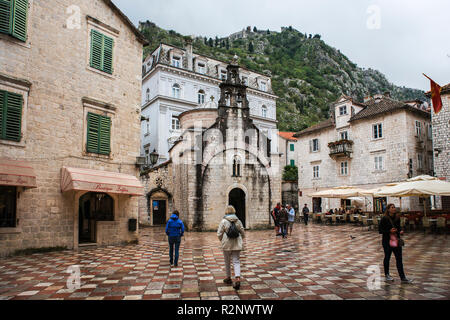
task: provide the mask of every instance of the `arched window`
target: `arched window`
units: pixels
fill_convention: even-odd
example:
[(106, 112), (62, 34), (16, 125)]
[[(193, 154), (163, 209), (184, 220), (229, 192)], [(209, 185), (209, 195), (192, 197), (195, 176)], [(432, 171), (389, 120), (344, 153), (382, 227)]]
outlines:
[(199, 90), (198, 93), (198, 104), (200, 104), (200, 105), (205, 103), (205, 92), (203, 90)]
[(241, 161), (239, 157), (237, 156), (236, 155), (233, 159), (233, 177), (240, 177), (241, 175)]
[(267, 117), (267, 110), (268, 110), (266, 106), (264, 104), (262, 107), (262, 117), (268, 118)]
[(147, 102), (150, 101), (150, 90), (151, 89), (147, 88), (146, 93), (146, 100)]
[(176, 83), (175, 83), (172, 88), (172, 95), (174, 98), (178, 98), (179, 100), (180, 96), (180, 85)]

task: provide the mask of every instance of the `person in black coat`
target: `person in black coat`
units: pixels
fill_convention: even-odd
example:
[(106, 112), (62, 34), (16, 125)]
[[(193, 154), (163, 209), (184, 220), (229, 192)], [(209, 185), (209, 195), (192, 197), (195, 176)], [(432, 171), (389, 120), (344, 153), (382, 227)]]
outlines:
[[(396, 209), (394, 204), (389, 204), (384, 215), (381, 220), (379, 226), (379, 233), (382, 234), (382, 244), (384, 251), (385, 255), (384, 260), (384, 269), (386, 281), (394, 281), (394, 279), (390, 276), (389, 271), (389, 265), (391, 254), (394, 253), (396, 260), (396, 264), (398, 272), (402, 282), (407, 283), (413, 282), (407, 278), (406, 278), (403, 267), (402, 256), (402, 247), (400, 243), (400, 238), (403, 233), (400, 224), (400, 220), (396, 213)], [(390, 247), (390, 240), (391, 234), (395, 234), (399, 240), (397, 247)]]

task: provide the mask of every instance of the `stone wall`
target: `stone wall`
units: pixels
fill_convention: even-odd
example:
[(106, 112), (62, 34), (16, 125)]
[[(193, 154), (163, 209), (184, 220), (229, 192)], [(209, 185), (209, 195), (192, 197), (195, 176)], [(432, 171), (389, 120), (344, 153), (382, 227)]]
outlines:
[[(19, 144), (0, 140), (0, 157), (30, 161), (37, 175), (37, 188), (21, 191), (17, 201), (18, 226), (13, 230), (0, 230), (0, 254), (8, 254), (19, 248), (65, 246), (76, 249), (78, 242), (77, 216), (78, 206), (74, 192), (62, 194), (60, 188), (61, 170), (63, 166), (78, 167), (137, 175), (136, 159), (139, 155), (142, 45), (129, 27), (103, 0), (43, 1), (30, 0), (28, 27), (28, 41), (23, 43), (0, 33), (0, 89), (14, 92), (20, 89), (8, 79), (14, 77), (30, 82), (31, 86), (24, 107), (24, 118), (22, 124), (23, 138)], [(114, 107), (106, 110), (112, 119), (111, 148), (111, 157), (88, 154), (85, 151), (86, 109), (99, 111), (81, 102), (84, 96)], [(99, 223), (98, 244), (113, 244), (136, 239), (137, 233), (128, 232), (127, 224), (130, 217), (138, 217), (138, 201), (136, 197), (122, 196), (117, 199), (118, 203), (114, 222)], [(113, 74), (109, 75), (89, 67), (90, 28), (95, 28), (114, 38), (114, 49)], [(72, 14), (65, 14), (68, 7), (73, 5), (80, 9), (80, 27), (72, 28), (67, 24)], [(87, 15), (97, 19), (101, 24), (88, 20)]]
[[(437, 115), (432, 110), (432, 126), (433, 136), (434, 158), (434, 170), (437, 177), (445, 178), (447, 182), (450, 181), (450, 94), (442, 94), (443, 109)], [(436, 209), (442, 209), (442, 203), (440, 197), (436, 197)]]

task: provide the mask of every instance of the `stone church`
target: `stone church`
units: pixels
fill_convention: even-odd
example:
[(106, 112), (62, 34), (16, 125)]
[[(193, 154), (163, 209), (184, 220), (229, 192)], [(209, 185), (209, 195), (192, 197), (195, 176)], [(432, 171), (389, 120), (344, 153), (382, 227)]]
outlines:
[(220, 85), (220, 98), (217, 104), (212, 100), (201, 108), (186, 111), (179, 116), (182, 134), (170, 150), (170, 160), (141, 174), (146, 194), (140, 201), (140, 224), (157, 225), (165, 224), (172, 210), (178, 209), (188, 230), (206, 231), (216, 229), (222, 218), (227, 205), (231, 204), (236, 208), (237, 214), (246, 228), (251, 229), (266, 227), (270, 224), (270, 211), (281, 199), (281, 183), (279, 173), (279, 155), (270, 151), (271, 141), (256, 127), (251, 118), (246, 86), (241, 79), (237, 62), (233, 61), (227, 68), (227, 77)]

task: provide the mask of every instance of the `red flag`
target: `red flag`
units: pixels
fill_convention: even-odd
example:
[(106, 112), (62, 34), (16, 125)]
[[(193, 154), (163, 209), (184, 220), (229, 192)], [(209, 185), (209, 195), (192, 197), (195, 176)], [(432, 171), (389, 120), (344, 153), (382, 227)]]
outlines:
[(431, 90), (432, 102), (435, 114), (439, 113), (441, 110), (443, 105), (440, 93), (441, 93), (441, 87), (435, 82), (430, 78), (424, 74), (423, 75), (430, 80), (431, 84)]

